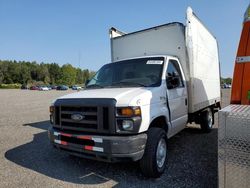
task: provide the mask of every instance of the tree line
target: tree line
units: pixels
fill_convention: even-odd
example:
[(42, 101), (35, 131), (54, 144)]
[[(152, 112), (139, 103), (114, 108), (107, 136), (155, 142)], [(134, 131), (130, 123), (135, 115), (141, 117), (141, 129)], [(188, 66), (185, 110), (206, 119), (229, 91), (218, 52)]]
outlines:
[[(65, 64), (60, 66), (56, 63), (42, 63), (23, 61), (18, 61), (0, 60), (0, 84), (11, 84), (18, 83), (16, 84), (35, 85), (40, 85), (45, 84), (58, 85), (62, 84), (70, 86), (76, 84), (84, 84), (86, 80), (93, 76), (96, 73), (87, 69), (74, 68), (71, 64)], [(230, 78), (221, 78), (221, 84), (230, 84), (233, 80)]]
[(76, 84), (82, 84), (96, 72), (90, 71), (87, 69), (81, 70), (83, 69), (73, 67), (71, 64), (65, 64), (60, 66), (56, 63), (42, 63), (23, 61), (18, 61), (0, 60), (0, 84), (12, 84), (17, 83), (27, 85), (40, 85), (45, 84), (58, 85), (62, 84), (70, 86)]
[(225, 78), (221, 77), (221, 84), (231, 84), (232, 82), (232, 78), (228, 77), (229, 78)]

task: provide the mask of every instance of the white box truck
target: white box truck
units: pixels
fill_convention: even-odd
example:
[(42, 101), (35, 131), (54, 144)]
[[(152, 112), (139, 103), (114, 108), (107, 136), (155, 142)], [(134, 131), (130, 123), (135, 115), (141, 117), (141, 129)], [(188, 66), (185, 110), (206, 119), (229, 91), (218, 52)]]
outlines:
[(213, 36), (193, 13), (191, 8), (187, 8), (187, 24), (177, 23), (171, 23), (127, 34), (112, 28), (110, 29), (112, 62), (103, 66), (87, 84), (83, 91), (57, 98), (50, 108), (52, 125), (48, 131), (50, 140), (55, 147), (81, 157), (111, 162), (126, 161), (139, 161), (143, 174), (149, 177), (159, 177), (165, 170), (167, 159), (167, 140), (185, 128), (188, 122), (194, 122), (200, 124), (203, 131), (208, 132), (212, 129), (214, 114), (220, 107), (220, 75), (217, 42)]

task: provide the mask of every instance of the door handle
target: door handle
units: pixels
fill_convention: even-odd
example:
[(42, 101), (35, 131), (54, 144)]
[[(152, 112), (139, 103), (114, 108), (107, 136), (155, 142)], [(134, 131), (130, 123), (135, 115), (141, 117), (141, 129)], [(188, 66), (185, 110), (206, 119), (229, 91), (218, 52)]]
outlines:
[(185, 98), (185, 104), (187, 107), (187, 98)]

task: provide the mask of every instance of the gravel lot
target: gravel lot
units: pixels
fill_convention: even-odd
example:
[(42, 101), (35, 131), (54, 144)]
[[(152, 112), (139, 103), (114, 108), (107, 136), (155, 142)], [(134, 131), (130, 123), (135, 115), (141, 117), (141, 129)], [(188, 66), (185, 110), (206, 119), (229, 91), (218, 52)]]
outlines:
[[(53, 99), (63, 95), (74, 91), (50, 91), (0, 90), (0, 188), (11, 187), (102, 187), (205, 187), (217, 187), (217, 129), (218, 125), (216, 116), (216, 123), (212, 132), (208, 134), (202, 134), (196, 125), (190, 125), (184, 130), (169, 140), (168, 168), (161, 178), (157, 179), (146, 179), (141, 174), (137, 163), (129, 163), (111, 164), (72, 157), (64, 153), (54, 149), (50, 146), (46, 131), (49, 126), (48, 116), (49, 117), (48, 108)], [(229, 103), (230, 90), (222, 90), (223, 101), (222, 101), (224, 107)]]

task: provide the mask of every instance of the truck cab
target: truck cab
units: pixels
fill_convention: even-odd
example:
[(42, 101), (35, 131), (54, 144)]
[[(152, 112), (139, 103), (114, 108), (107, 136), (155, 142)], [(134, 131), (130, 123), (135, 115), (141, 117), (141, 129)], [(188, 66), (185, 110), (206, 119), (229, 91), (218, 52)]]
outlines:
[(119, 98), (116, 97), (117, 103), (117, 108), (137, 107), (146, 116), (142, 118), (141, 125), (133, 128), (127, 125), (117, 127), (119, 133), (127, 132), (127, 133), (135, 131), (135, 133), (143, 132), (147, 131), (150, 124), (152, 122), (157, 118), (161, 117), (165, 119), (165, 122), (173, 126), (167, 127), (169, 136), (169, 137), (184, 128), (187, 121), (188, 113), (187, 108), (187, 90), (184, 75), (180, 64), (177, 58), (169, 56), (151, 56), (149, 57), (142, 57), (125, 60), (105, 65), (97, 73), (90, 81), (87, 85), (85, 89), (96, 89), (105, 88), (109, 89), (109, 95), (112, 96), (112, 89), (119, 91), (126, 90), (125, 93), (121, 92)]
[(177, 58), (170, 56), (151, 56), (130, 59), (104, 65), (88, 83), (85, 90), (80, 92), (67, 95), (56, 100), (51, 109), (51, 121), (53, 125), (49, 131), (49, 135), (50, 139), (56, 147), (79, 156), (112, 162), (125, 160), (136, 161), (142, 159), (146, 145), (149, 129), (161, 130), (163, 139), (161, 142), (162, 146), (159, 149), (159, 163), (165, 164), (166, 160), (166, 145), (167, 139), (174, 135), (184, 128), (188, 120), (187, 91), (186, 83), (182, 68)]

